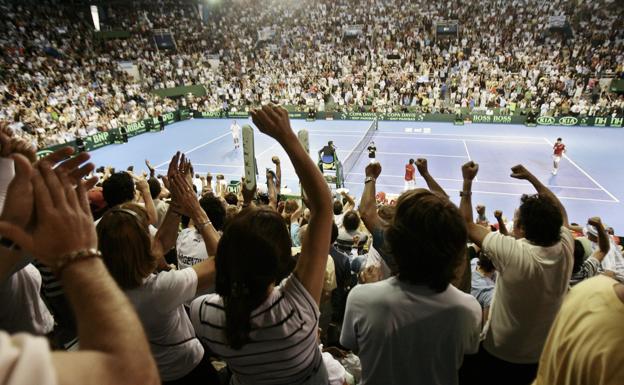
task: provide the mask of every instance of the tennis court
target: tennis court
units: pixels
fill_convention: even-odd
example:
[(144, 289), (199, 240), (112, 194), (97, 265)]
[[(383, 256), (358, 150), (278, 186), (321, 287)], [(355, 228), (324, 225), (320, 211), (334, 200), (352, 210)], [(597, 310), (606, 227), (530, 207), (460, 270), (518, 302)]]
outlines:
[[(609, 225), (624, 232), (624, 207), (620, 201), (624, 198), (624, 177), (619, 168), (622, 156), (620, 148), (624, 140), (624, 129), (588, 127), (563, 127), (468, 124), (462, 127), (446, 123), (408, 122), (379, 122), (378, 131), (368, 132), (371, 121), (314, 121), (293, 120), (292, 125), (295, 130), (306, 128), (310, 135), (310, 151), (316, 162), (317, 152), (329, 139), (333, 141), (345, 166), (346, 186), (357, 197), (363, 189), (364, 169), (369, 160), (366, 151), (360, 153), (362, 137), (368, 133), (377, 146), (377, 159), (384, 168), (377, 184), (379, 191), (398, 195), (403, 189), (404, 164), (411, 158), (424, 157), (428, 159), (430, 171), (455, 202), (459, 201), (458, 192), (461, 188), (461, 165), (471, 159), (480, 164), (480, 171), (473, 186), (473, 202), (486, 204), (491, 221), (493, 209), (502, 209), (507, 217), (511, 217), (521, 194), (533, 192), (530, 184), (509, 178), (510, 167), (521, 162), (554, 191), (562, 200), (569, 212), (571, 221), (584, 222), (589, 216), (598, 215)], [(164, 174), (168, 160), (176, 150), (184, 151), (191, 159), (198, 173), (224, 174), (226, 179), (237, 180), (243, 173), (242, 150), (234, 150), (229, 127), (231, 120), (201, 120), (197, 119), (169, 125), (164, 132), (146, 134), (131, 138), (128, 144), (105, 147), (92, 153), (96, 165), (111, 165), (121, 170), (133, 164), (136, 170), (146, 169), (143, 156), (147, 157)], [(271, 156), (278, 155), (283, 161), (283, 184), (295, 192), (299, 189), (294, 169), (277, 143), (257, 131), (255, 140), (258, 169), (262, 175), (265, 167), (272, 167)], [(560, 135), (569, 149), (566, 158), (562, 160), (557, 177), (550, 175), (552, 143)], [(419, 178), (416, 186), (424, 186), (424, 182)]]

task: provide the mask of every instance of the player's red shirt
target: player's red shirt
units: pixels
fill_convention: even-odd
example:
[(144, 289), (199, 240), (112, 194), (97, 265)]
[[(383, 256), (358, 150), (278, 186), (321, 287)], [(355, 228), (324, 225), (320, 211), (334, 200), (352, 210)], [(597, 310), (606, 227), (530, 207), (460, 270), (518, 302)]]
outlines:
[(562, 143), (555, 143), (554, 147), (553, 145), (554, 155), (558, 156), (562, 156), (562, 155), (565, 150), (565, 145)]
[(405, 171), (405, 179), (406, 181), (410, 181), (414, 179), (415, 167), (411, 164), (406, 164)]

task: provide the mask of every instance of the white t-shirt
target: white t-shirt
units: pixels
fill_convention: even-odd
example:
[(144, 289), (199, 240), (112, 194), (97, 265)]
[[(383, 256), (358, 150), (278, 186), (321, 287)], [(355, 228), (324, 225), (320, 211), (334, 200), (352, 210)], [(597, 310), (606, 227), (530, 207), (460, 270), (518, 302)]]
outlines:
[(240, 134), (240, 126), (237, 124), (232, 124), (230, 128), (231, 128), (232, 133), (232, 137), (235, 138), (239, 138)]
[(47, 340), (42, 337), (35, 337), (28, 334), (22, 334), (10, 335), (3, 331), (0, 331), (0, 383), (4, 385), (19, 385), (26, 384), (49, 385), (54, 385), (58, 384), (57, 373), (52, 363), (51, 354)]
[(505, 361), (522, 364), (537, 363), (550, 328), (561, 305), (568, 288), (573, 266), (574, 240), (570, 231), (562, 227), (561, 232), (561, 241), (552, 247), (543, 247), (532, 244), (525, 239), (518, 239), (498, 233), (488, 233), (483, 242), (483, 250), (492, 261), (498, 273), (494, 296), (490, 308), (490, 318), (484, 331), (485, 335), (484, 348), (491, 354)]
[[(295, 276), (292, 274), (277, 286), (262, 305), (252, 311), (250, 338), (252, 342), (246, 344), (239, 351), (228, 347), (224, 333), (225, 315), (222, 298), (216, 294), (204, 295), (191, 303), (191, 320), (199, 338), (207, 345), (214, 354), (224, 359), (233, 373), (231, 384), (264, 384), (281, 383), (285, 384), (316, 383), (323, 384), (327, 383), (327, 374), (324, 369), (321, 354), (317, 344), (317, 331), (320, 312), (315, 301)], [(317, 376), (324, 376), (324, 382), (312, 381)]]
[(188, 228), (182, 230), (179, 234), (176, 242), (176, 246), (178, 263), (178, 269), (181, 270), (193, 266), (209, 258), (203, 236), (194, 228)]
[(10, 333), (25, 332), (40, 335), (45, 335), (52, 331), (54, 324), (54, 318), (41, 298), (40, 293), (42, 281), (41, 273), (31, 264), (29, 264), (16, 272), (0, 283), (0, 302), (2, 305), (0, 308), (0, 329), (4, 330)]
[(362, 385), (379, 384), (383, 385), (417, 383), (447, 385), (458, 384), (457, 371), (461, 366), (464, 354), (477, 353), (482, 314), (479, 303), (470, 295), (462, 292), (450, 284), (444, 292), (436, 293), (427, 287), (413, 285), (392, 277), (379, 282), (354, 286), (349, 295), (340, 340), (341, 344), (357, 353), (362, 363)]
[(189, 373), (203, 358), (204, 350), (199, 341), (195, 336), (195, 332), (185, 311), (183, 304), (194, 297), (197, 290), (198, 278), (194, 269), (189, 269), (168, 271), (148, 276), (140, 288), (125, 291), (136, 309), (144, 328), (163, 381), (169, 381), (181, 378)]

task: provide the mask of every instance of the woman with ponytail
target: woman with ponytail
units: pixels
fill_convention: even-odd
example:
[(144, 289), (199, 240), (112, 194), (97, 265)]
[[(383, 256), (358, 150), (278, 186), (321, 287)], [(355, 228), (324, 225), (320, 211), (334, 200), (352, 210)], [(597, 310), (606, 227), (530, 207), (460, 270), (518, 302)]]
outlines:
[(311, 214), (307, 233), (299, 259), (292, 274), (288, 274), (291, 257), (291, 241), (283, 220), (277, 212), (267, 208), (248, 207), (226, 225), (217, 248), (216, 259), (216, 293), (197, 298), (191, 305), (191, 320), (199, 338), (216, 355), (225, 360), (233, 375), (230, 384), (327, 384), (328, 380), (317, 341), (320, 299), (330, 242), (332, 220), (331, 197), (326, 183), (316, 166), (300, 144), (290, 125), (287, 112), (282, 107), (266, 106), (251, 113), (253, 121), (261, 131), (277, 140), (289, 157), (306, 193)]

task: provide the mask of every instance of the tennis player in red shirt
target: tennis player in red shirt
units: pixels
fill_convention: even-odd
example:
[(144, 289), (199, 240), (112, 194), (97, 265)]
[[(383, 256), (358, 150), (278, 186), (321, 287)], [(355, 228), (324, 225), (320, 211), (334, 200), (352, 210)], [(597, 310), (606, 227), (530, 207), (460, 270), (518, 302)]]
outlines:
[(553, 166), (552, 175), (556, 175), (558, 171), (559, 164), (562, 158), (564, 153), (566, 152), (566, 147), (564, 143), (563, 145), (562, 138), (558, 138), (556, 142), (553, 147)]
[(405, 184), (404, 191), (407, 191), (415, 188), (415, 168), (414, 163), (415, 163), (414, 159), (409, 159), (409, 163), (405, 165)]

